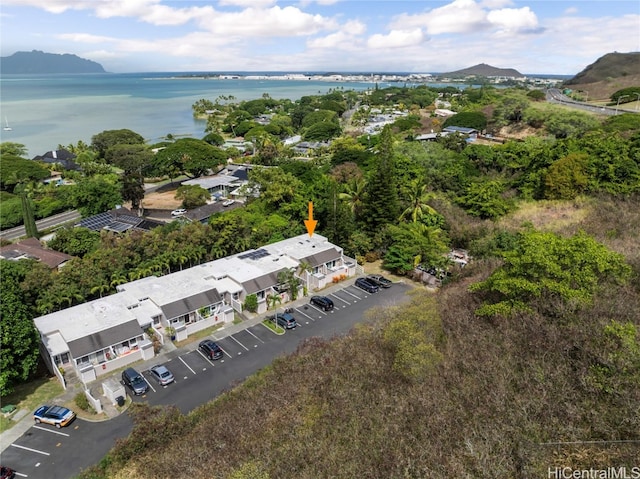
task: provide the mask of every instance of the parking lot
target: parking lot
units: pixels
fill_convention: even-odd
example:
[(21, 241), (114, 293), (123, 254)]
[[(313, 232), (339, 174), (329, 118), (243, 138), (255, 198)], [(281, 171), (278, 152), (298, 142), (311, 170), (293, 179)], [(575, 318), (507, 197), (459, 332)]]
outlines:
[[(407, 285), (398, 284), (375, 293), (368, 293), (352, 285), (347, 285), (326, 294), (334, 303), (334, 310), (324, 311), (310, 304), (307, 299), (291, 309), (298, 326), (278, 334), (261, 322), (229, 334), (222, 329), (206, 337), (218, 343), (224, 353), (221, 359), (211, 361), (198, 348), (198, 340), (190, 345), (137, 367), (150, 386), (146, 394), (134, 397), (134, 401), (145, 401), (152, 405), (173, 404), (186, 413), (214, 398), (272, 362), (276, 357), (293, 352), (303, 340), (313, 337), (330, 338), (347, 332), (362, 319), (365, 311), (373, 306), (387, 304), (403, 300)], [(15, 469), (18, 477), (51, 479), (72, 477), (82, 469), (97, 463), (112, 446), (117, 438), (126, 436), (131, 429), (131, 420), (125, 413), (113, 419), (102, 422), (91, 422), (78, 418), (66, 428), (59, 429), (46, 425), (34, 425), (2, 453), (2, 462)], [(150, 368), (156, 364), (163, 364), (174, 374), (175, 382), (162, 387), (151, 375)], [(277, 310), (282, 313), (285, 308), (281, 307)]]

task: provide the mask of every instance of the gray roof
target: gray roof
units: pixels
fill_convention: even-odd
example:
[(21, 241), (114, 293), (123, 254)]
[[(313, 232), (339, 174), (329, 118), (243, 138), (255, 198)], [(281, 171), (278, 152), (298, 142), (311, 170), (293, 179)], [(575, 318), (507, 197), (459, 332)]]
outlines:
[(242, 283), (242, 287), (243, 286), (247, 294), (252, 294), (261, 291), (278, 284), (277, 273), (273, 272), (268, 274), (252, 279)]
[(221, 302), (222, 298), (216, 289), (212, 289), (184, 298), (180, 299), (162, 306), (160, 306), (166, 318), (170, 319), (178, 317), (207, 306)]
[(68, 343), (69, 350), (74, 358), (78, 359), (93, 352), (101, 350), (109, 346), (123, 342), (133, 338), (139, 337), (143, 332), (137, 320), (132, 320), (127, 322), (80, 338), (69, 342)]
[(303, 260), (310, 264), (312, 266), (316, 266), (327, 263), (327, 262), (340, 259), (342, 254), (334, 248), (333, 248), (305, 257)]

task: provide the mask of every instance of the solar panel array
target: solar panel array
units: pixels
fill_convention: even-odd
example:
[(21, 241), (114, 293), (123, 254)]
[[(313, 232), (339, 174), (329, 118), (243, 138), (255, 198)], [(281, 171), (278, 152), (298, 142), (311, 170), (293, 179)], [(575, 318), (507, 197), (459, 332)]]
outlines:
[(122, 232), (132, 228), (142, 222), (142, 219), (136, 216), (123, 214), (115, 216), (110, 212), (106, 212), (81, 220), (78, 225), (95, 231), (99, 231), (103, 229), (116, 232)]
[(265, 257), (270, 255), (270, 253), (266, 250), (262, 248), (259, 249), (254, 251), (251, 251), (238, 256), (239, 259), (252, 259), (254, 260)]

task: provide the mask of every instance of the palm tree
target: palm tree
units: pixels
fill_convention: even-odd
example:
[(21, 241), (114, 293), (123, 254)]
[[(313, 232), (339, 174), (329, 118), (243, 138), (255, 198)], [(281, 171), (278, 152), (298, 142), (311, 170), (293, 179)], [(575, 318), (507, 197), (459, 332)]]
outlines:
[(422, 184), (416, 179), (412, 184), (409, 194), (409, 205), (402, 213), (399, 219), (402, 221), (411, 218), (412, 222), (416, 223), (424, 216), (437, 214), (436, 210), (426, 203), (435, 197), (434, 193), (429, 191), (426, 184)]
[(364, 197), (366, 189), (366, 180), (362, 179), (355, 179), (345, 185), (346, 191), (338, 194), (339, 198), (348, 202), (352, 213), (357, 216), (362, 209), (364, 201)]
[(312, 274), (313, 269), (312, 265), (308, 262), (302, 259), (298, 265), (298, 276), (302, 277), (303, 273), (304, 274), (306, 290), (308, 291), (309, 287), (309, 276), (311, 272)]

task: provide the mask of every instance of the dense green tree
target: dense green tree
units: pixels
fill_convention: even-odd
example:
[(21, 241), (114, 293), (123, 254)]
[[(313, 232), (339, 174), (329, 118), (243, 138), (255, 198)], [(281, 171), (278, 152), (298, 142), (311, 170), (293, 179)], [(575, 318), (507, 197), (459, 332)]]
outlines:
[(365, 146), (359, 143), (353, 138), (349, 136), (345, 136), (340, 138), (337, 138), (330, 144), (331, 160), (332, 165), (338, 165), (349, 162), (361, 166), (365, 164), (370, 157), (370, 155), (366, 150)]
[(467, 211), (470, 215), (479, 217), (485, 219), (496, 219), (504, 215), (513, 210), (515, 206), (512, 200), (505, 197), (505, 186), (503, 181), (497, 180), (489, 180), (487, 181), (476, 181), (470, 184), (465, 195), (464, 195), (457, 200)]
[(176, 195), (176, 199), (182, 200), (182, 205), (186, 208), (190, 209), (205, 205), (211, 198), (209, 191), (197, 185), (181, 185), (177, 190)]
[(428, 185), (422, 183), (418, 180), (414, 180), (409, 191), (409, 195), (406, 199), (406, 206), (399, 218), (400, 221), (407, 220), (415, 223), (424, 221), (427, 216), (435, 216), (437, 213), (434, 208), (429, 205), (428, 201), (434, 198), (433, 192), (429, 191)]
[(383, 128), (377, 154), (374, 160), (374, 167), (366, 187), (366, 199), (363, 210), (364, 218), (368, 231), (374, 233), (386, 225), (395, 223), (400, 213), (397, 188), (395, 178), (394, 140), (391, 131), (391, 127), (388, 125)]
[(50, 177), (50, 171), (40, 165), (36, 162), (22, 158), (9, 154), (2, 154), (2, 160), (0, 163), (0, 189), (12, 192), (17, 184), (34, 181), (38, 181)]
[(69, 254), (75, 256), (82, 257), (97, 250), (100, 243), (100, 234), (87, 228), (77, 227), (71, 227), (58, 229), (55, 236), (47, 243), (51, 249)]
[(599, 124), (598, 119), (591, 114), (573, 110), (569, 111), (559, 110), (554, 112), (545, 120), (545, 127), (549, 133), (553, 134), (557, 138), (577, 137), (582, 135), (588, 131), (596, 128)]
[(125, 201), (130, 201), (133, 209), (138, 209), (144, 197), (144, 180), (145, 176), (151, 173), (153, 169), (154, 154), (146, 145), (140, 144), (117, 144), (108, 148), (105, 157), (107, 162), (115, 165), (123, 170), (121, 181), (122, 187), (122, 196)]
[(487, 125), (487, 117), (481, 112), (468, 111), (470, 112), (461, 112), (447, 118), (443, 124), (443, 127), (454, 126), (470, 128), (473, 128), (481, 132), (485, 130)]
[(133, 145), (146, 143), (145, 142), (144, 138), (139, 134), (128, 129), (122, 129), (118, 130), (107, 130), (93, 136), (91, 141), (91, 145), (94, 150), (97, 151), (99, 160), (105, 158), (107, 150), (114, 145), (123, 144), (128, 144)]
[(302, 125), (303, 128), (308, 128), (316, 124), (321, 123), (328, 123), (339, 124), (338, 117), (335, 111), (327, 110), (315, 110), (310, 112), (303, 118)]
[(341, 128), (338, 124), (331, 122), (319, 122), (321, 123), (316, 123), (306, 128), (302, 136), (305, 141), (327, 141), (337, 136), (341, 133)]
[(73, 193), (73, 199), (75, 207), (79, 210), (84, 217), (95, 215), (110, 210), (123, 203), (117, 175), (97, 175), (91, 178), (87, 178), (77, 182), (76, 187)]
[(217, 147), (211, 145), (204, 141), (191, 138), (182, 138), (158, 152), (155, 157), (154, 164), (157, 170), (174, 178), (177, 173), (181, 173), (193, 178), (206, 174), (209, 170), (213, 170), (226, 163), (227, 156), (223, 150)]
[(527, 311), (537, 309), (551, 317), (561, 316), (568, 311), (573, 311), (583, 306), (590, 304), (599, 284), (606, 279), (617, 281), (624, 281), (629, 277), (631, 270), (626, 264), (623, 256), (610, 250), (582, 232), (569, 238), (564, 238), (556, 234), (534, 231), (529, 231), (522, 234), (515, 249), (504, 253), (503, 257), (504, 265), (498, 269), (488, 278), (471, 286), (472, 291), (484, 293), (484, 305), (475, 312), (480, 315), (509, 315), (518, 311)]
[(220, 147), (221, 146), (225, 143), (224, 139), (220, 134), (216, 133), (209, 133), (203, 137), (202, 140), (211, 145)]
[(13, 142), (0, 142), (0, 156), (4, 157), (7, 156), (26, 157), (28, 151), (24, 144)]
[(400, 274), (405, 274), (411, 271), (420, 263), (435, 264), (442, 261), (443, 254), (447, 251), (446, 238), (442, 230), (419, 223), (403, 223), (396, 226), (391, 224), (387, 226), (389, 237), (389, 246), (384, 255), (383, 264), (385, 268)]
[(32, 319), (32, 312), (29, 307), (29, 303), (20, 285), (29, 271), (32, 262), (27, 260), (17, 261), (0, 260), (0, 282), (2, 294), (2, 300), (0, 304), (0, 395), (5, 396), (12, 391), (15, 384), (26, 381), (36, 368), (39, 355), (39, 337)]
[(553, 163), (549, 168), (545, 176), (545, 196), (550, 199), (572, 199), (583, 192), (587, 185), (588, 179), (586, 172), (588, 167), (588, 156), (584, 154), (569, 154), (569, 155)]

